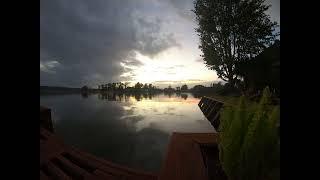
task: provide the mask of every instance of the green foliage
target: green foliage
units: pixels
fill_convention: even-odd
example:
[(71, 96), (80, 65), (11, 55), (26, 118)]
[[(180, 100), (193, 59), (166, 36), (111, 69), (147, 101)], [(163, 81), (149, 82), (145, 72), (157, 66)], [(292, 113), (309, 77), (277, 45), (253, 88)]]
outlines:
[(277, 131), (277, 126), (280, 120), (280, 110), (279, 106), (270, 106), (270, 99), (271, 95), (269, 88), (265, 88), (259, 104), (249, 104), (244, 97), (241, 97), (239, 104), (236, 106), (225, 107), (221, 115), (220, 134), (219, 151), (220, 161), (225, 172), (231, 180), (235, 179), (239, 180), (270, 179), (278, 179), (279, 177), (280, 142)]
[(238, 77), (236, 73), (236, 62), (242, 61), (246, 61), (262, 52), (265, 47), (272, 43), (276, 36), (273, 32), (276, 26), (276, 23), (271, 21), (269, 16), (266, 13), (270, 6), (266, 5), (265, 0), (196, 0), (194, 3), (194, 9), (199, 27), (196, 30), (200, 38), (200, 48), (203, 54), (202, 57), (208, 68), (216, 71), (219, 78), (230, 83), (233, 87)]

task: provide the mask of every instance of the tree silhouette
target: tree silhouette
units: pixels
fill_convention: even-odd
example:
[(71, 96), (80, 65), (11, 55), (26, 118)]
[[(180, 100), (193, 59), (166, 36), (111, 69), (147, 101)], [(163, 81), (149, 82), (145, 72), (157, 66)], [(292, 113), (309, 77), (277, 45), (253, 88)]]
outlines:
[(116, 89), (117, 83), (112, 83), (111, 86), (111, 88), (114, 92)]
[(134, 89), (140, 89), (144, 86), (142, 85), (144, 84), (137, 82), (134, 87), (136, 88)]
[(119, 82), (118, 86), (118, 90), (123, 90), (124, 88), (124, 84), (121, 82)]
[(124, 88), (127, 89), (127, 88), (130, 83), (129, 82), (125, 82), (124, 84)]
[(181, 90), (184, 91), (188, 90), (188, 86), (186, 84), (181, 86)]
[(107, 83), (106, 85), (106, 89), (109, 90), (113, 89), (112, 88), (112, 84), (111, 83)]
[(144, 89), (148, 89), (148, 84), (146, 82), (143, 87)]
[(219, 78), (230, 83), (233, 87), (237, 79), (239, 75), (235, 73), (236, 69), (235, 63), (241, 61), (247, 61), (257, 55), (275, 39), (276, 35), (273, 33), (276, 23), (270, 21), (269, 17), (265, 12), (269, 9), (270, 5), (265, 5), (265, 0), (196, 0), (194, 3), (195, 8), (194, 12), (199, 26), (196, 30), (200, 38), (200, 48), (203, 54), (202, 56), (205, 63), (208, 68), (216, 71)]
[(81, 88), (82, 93), (83, 92), (87, 92), (89, 90), (88, 86), (84, 86), (82, 87)]
[(280, 90), (280, 41), (276, 40), (274, 44), (267, 48), (261, 53), (250, 61), (240, 62), (237, 64), (238, 74), (242, 77), (244, 81), (243, 85), (245, 89), (253, 90), (251, 91), (255, 92), (263, 89), (267, 86), (271, 88), (271, 90), (278, 94)]

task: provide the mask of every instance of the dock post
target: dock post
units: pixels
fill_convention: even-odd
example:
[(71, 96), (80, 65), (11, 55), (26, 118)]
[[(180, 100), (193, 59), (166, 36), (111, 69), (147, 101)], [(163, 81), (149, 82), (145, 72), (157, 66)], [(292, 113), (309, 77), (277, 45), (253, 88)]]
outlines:
[(40, 126), (42, 126), (48, 130), (52, 132), (54, 132), (52, 120), (51, 115), (51, 110), (48, 108), (41, 106), (40, 107)]

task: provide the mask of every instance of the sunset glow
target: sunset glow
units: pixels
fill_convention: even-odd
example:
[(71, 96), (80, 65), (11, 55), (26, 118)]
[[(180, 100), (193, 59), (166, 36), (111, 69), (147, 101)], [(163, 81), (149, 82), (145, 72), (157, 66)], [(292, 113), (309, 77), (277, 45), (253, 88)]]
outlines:
[(125, 73), (121, 75), (124, 77), (129, 76), (133, 76), (132, 84), (137, 82), (146, 83), (152, 83), (159, 86), (176, 85), (198, 83), (204, 84), (202, 83), (212, 82), (212, 80), (217, 80), (216, 74), (212, 71), (207, 69), (204, 64), (196, 59), (186, 50), (182, 48), (171, 48), (158, 55), (153, 58), (148, 57), (136, 52), (136, 59), (144, 65), (138, 67), (132, 66), (128, 66), (122, 63), (122, 67), (134, 69), (131, 73)]

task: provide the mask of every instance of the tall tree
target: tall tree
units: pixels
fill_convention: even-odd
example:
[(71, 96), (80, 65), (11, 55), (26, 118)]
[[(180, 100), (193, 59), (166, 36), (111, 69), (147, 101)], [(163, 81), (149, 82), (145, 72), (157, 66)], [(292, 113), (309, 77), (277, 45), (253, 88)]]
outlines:
[(147, 83), (145, 83), (143, 87), (144, 89), (148, 89), (148, 87), (149, 87)]
[(111, 86), (111, 88), (114, 92), (117, 88), (117, 83), (112, 83)]
[(265, 0), (196, 0), (194, 3), (196, 18), (199, 26), (196, 30), (200, 38), (200, 48), (203, 54), (202, 56), (205, 63), (208, 68), (217, 72), (218, 77), (225, 81), (230, 82), (228, 83), (233, 86), (237, 80), (238, 74), (234, 72), (236, 68), (235, 63), (241, 61), (246, 61), (259, 54), (261, 51), (272, 43), (276, 36), (277, 35), (273, 33), (277, 23), (271, 21), (269, 16), (265, 13), (270, 6), (265, 4)]
[(124, 83), (120, 82), (118, 84), (118, 90), (123, 90), (124, 88)]
[(107, 91), (108, 90), (112, 90), (112, 84), (111, 83), (107, 83), (106, 86)]
[(144, 84), (137, 82), (134, 87), (136, 88), (134, 89), (140, 89), (144, 86), (142, 85)]

